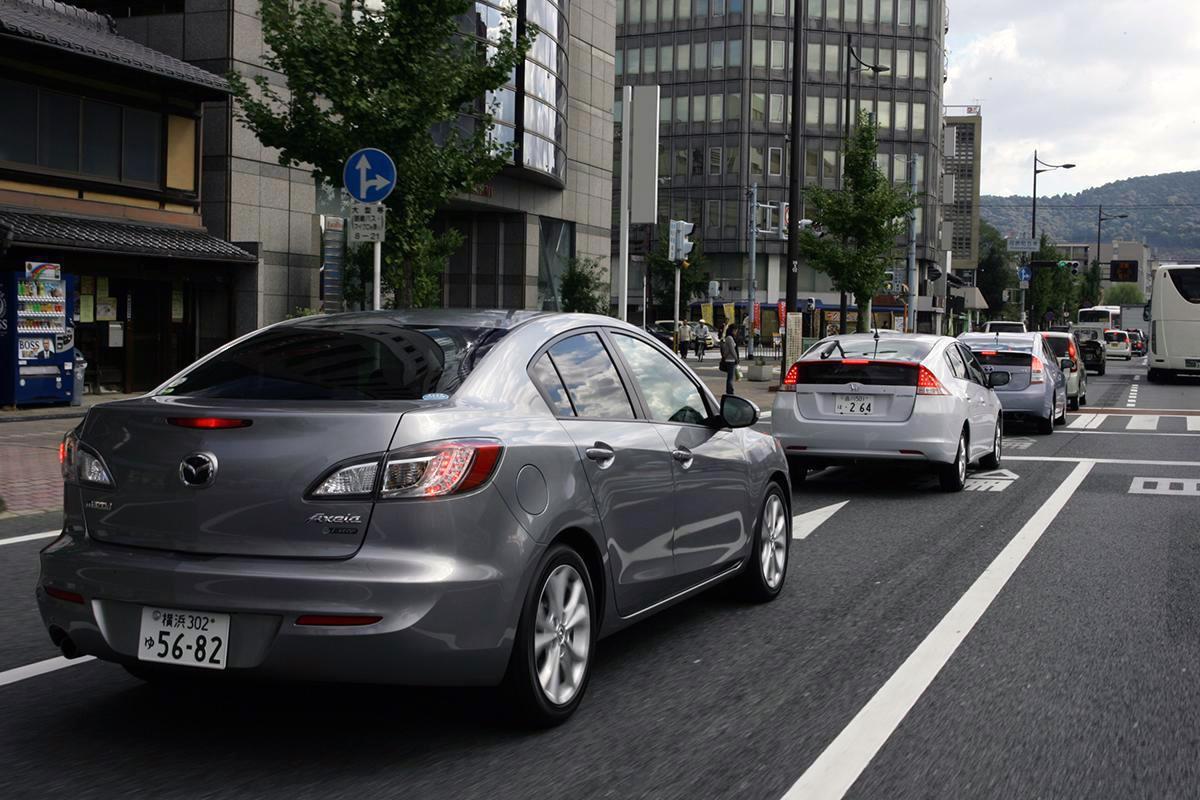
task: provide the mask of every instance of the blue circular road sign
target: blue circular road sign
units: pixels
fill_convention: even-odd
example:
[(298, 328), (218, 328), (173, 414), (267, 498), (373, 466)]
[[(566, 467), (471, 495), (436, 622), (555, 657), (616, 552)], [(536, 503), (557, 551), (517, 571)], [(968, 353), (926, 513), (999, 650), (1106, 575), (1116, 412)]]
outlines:
[(1032, 271), (1028, 266), (1023, 266), (1018, 269), (1019, 276), (1019, 280), (1027, 281), (1031, 279), (1032, 275)]
[(396, 180), (396, 167), (391, 158), (381, 150), (374, 148), (365, 148), (357, 151), (347, 159), (343, 172), (343, 183), (349, 194), (360, 203), (379, 203), (386, 199), (394, 189)]

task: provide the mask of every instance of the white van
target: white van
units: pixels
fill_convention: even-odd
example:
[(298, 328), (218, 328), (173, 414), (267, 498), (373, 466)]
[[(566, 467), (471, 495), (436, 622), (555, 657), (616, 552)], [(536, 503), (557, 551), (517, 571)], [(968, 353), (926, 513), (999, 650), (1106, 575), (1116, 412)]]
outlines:
[(994, 320), (986, 322), (981, 332), (986, 333), (1028, 333), (1024, 322), (1014, 321)]
[(1200, 265), (1172, 265), (1160, 267), (1154, 271), (1151, 301), (1148, 305), (1150, 328), (1150, 343), (1148, 357), (1148, 380), (1155, 382), (1164, 379), (1173, 373), (1188, 373), (1200, 375)]

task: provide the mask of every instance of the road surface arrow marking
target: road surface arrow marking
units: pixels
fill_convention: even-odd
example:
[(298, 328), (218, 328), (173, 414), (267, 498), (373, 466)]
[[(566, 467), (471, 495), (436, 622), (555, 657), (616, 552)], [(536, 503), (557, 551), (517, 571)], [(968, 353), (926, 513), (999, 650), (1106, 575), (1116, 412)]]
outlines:
[(844, 501), (838, 503), (801, 514), (793, 516), (793, 530), (792, 534), (794, 539), (802, 539), (806, 538), (819, 527), (827, 521), (850, 501)]

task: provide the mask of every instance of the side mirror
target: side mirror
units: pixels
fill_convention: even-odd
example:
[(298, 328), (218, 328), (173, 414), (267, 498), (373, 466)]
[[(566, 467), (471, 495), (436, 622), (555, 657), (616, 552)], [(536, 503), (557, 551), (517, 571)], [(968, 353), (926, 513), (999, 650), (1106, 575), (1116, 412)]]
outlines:
[(720, 417), (722, 422), (730, 428), (743, 428), (753, 426), (759, 419), (759, 409), (755, 404), (741, 397), (734, 395), (726, 395), (721, 398)]
[(1075, 365), (1073, 359), (1067, 357), (1058, 359), (1060, 368), (1063, 372), (1067, 372), (1073, 370)]
[(1011, 382), (1011, 375), (1007, 372), (988, 372), (987, 379), (987, 384), (989, 388), (995, 388), (1007, 385)]

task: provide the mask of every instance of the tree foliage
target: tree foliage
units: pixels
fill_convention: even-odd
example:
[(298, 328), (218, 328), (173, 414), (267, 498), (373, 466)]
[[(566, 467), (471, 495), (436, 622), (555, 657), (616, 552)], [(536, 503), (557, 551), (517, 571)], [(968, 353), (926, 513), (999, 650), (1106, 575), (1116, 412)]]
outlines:
[[(844, 188), (838, 191), (812, 186), (805, 193), (807, 213), (820, 231), (804, 230), (800, 234), (799, 251), (813, 267), (829, 275), (836, 290), (853, 294), (860, 309), (866, 309), (866, 305), (885, 283), (887, 271), (894, 262), (897, 240), (907, 229), (907, 216), (916, 204), (907, 189), (893, 186), (877, 166), (877, 127), (865, 112), (860, 112), (853, 132), (844, 150)], [(858, 331), (867, 331), (869, 320), (864, 312), (858, 315)]]
[(1017, 275), (1012, 266), (1012, 258), (1004, 238), (993, 226), (981, 221), (980, 234), (980, 257), (977, 272), (976, 283), (988, 305), (988, 314), (994, 318), (1000, 318), (1006, 311), (1003, 296), (1004, 290), (1014, 288), (1018, 285)]
[(451, 197), (479, 186), (498, 172), (511, 157), (511, 147), (498, 147), (492, 139), (493, 118), (482, 102), (487, 93), (504, 85), (527, 51), (530, 39), (516, 37), (513, 17), (490, 46), (460, 35), (459, 21), (473, 6), (472, 0), (380, 0), (368, 4), (358, 0), (261, 0), (262, 33), (269, 48), (266, 66), (284, 75), (286, 89), (273, 84), (262, 74), (229, 76), (239, 108), (238, 116), (266, 146), (278, 149), (281, 165), (310, 167), (317, 181), (340, 186), (342, 166), (347, 156), (363, 146), (378, 147), (391, 155), (397, 165), (397, 186), (387, 201), (384, 283), (397, 291), (401, 307), (439, 304), (439, 280), (449, 256), (462, 242), (457, 231), (435, 232), (429, 222)]
[[(661, 235), (645, 261), (649, 276), (649, 287), (650, 301), (660, 318), (674, 318), (674, 284), (676, 263), (669, 260), (669, 244), (665, 235)], [(680, 268), (680, 318), (686, 318), (688, 305), (692, 299), (704, 296), (707, 289), (708, 275), (704, 268), (706, 262), (701, 241), (693, 241), (694, 246), (688, 258), (688, 266)]]
[[(1053, 311), (1056, 319), (1063, 319), (1077, 308), (1077, 292), (1074, 277), (1069, 269), (1055, 266), (1036, 269), (1030, 284), (1028, 300), (1030, 313), (1030, 329), (1038, 329), (1046, 326), (1046, 312)], [(1035, 261), (1058, 261), (1062, 259), (1061, 253), (1051, 242), (1046, 234), (1042, 234), (1039, 241), (1039, 250), (1032, 256)]]
[(1103, 292), (1103, 301), (1105, 305), (1146, 304), (1146, 299), (1142, 290), (1136, 284), (1130, 283), (1113, 284)]
[(565, 312), (574, 313), (606, 314), (610, 306), (610, 288), (608, 278), (597, 259), (587, 257), (570, 259), (560, 281), (561, 310)]

